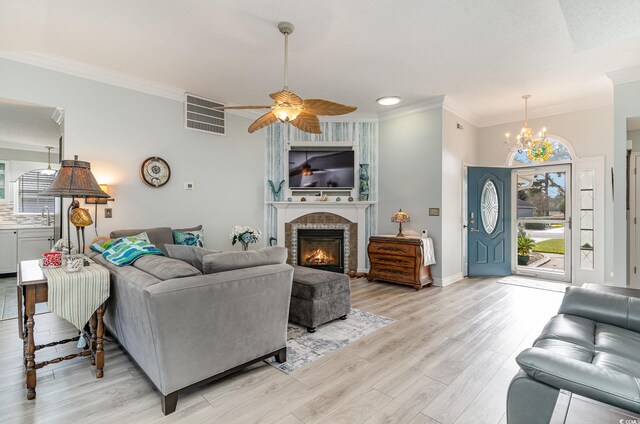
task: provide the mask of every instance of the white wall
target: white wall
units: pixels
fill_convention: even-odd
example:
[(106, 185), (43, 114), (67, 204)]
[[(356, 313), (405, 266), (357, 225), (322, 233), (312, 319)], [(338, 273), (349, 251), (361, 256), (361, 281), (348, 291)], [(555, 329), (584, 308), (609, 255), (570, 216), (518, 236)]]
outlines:
[[(183, 129), (183, 103), (0, 58), (0, 97), (57, 107), (65, 108), (65, 159), (71, 159), (75, 153), (82, 160), (91, 162), (93, 172), (99, 182), (109, 184), (116, 200), (108, 206), (113, 208), (113, 219), (105, 219), (100, 206), (99, 232), (103, 234), (115, 229), (160, 226), (182, 227), (204, 224), (207, 248), (231, 249), (229, 234), (233, 225), (250, 225), (261, 229), (263, 224), (263, 204), (265, 136), (264, 132), (246, 133), (251, 120), (228, 114), (227, 137), (222, 137)], [(172, 171), (171, 181), (164, 187), (157, 189), (146, 186), (138, 174), (143, 160), (151, 156), (159, 156), (168, 161)], [(194, 191), (184, 191), (183, 184), (188, 181), (195, 184)]]
[(379, 177), (378, 230), (379, 234), (398, 234), (398, 224), (389, 222), (393, 213), (401, 208), (411, 216), (411, 222), (403, 224), (403, 229), (412, 230), (421, 233), (423, 229), (427, 229), (434, 242), (438, 264), (432, 268), (434, 278), (442, 278), (442, 269), (440, 265), (439, 256), (442, 246), (441, 217), (428, 217), (428, 208), (442, 208), (442, 109), (438, 108), (399, 117), (383, 120), (379, 124)]
[[(614, 159), (613, 150), (613, 106), (607, 106), (529, 120), (529, 125), (535, 132), (546, 126), (549, 133), (564, 138), (573, 146), (578, 157), (604, 156), (606, 161), (605, 172), (605, 200), (606, 204), (605, 217), (605, 278), (609, 281), (613, 281), (610, 274), (614, 269), (614, 259), (617, 254), (612, 254), (614, 243), (614, 205), (612, 201), (611, 178), (610, 168), (613, 164)], [(518, 134), (524, 122), (518, 121), (479, 129), (478, 164), (485, 166), (504, 166), (511, 147), (504, 144), (505, 133)], [(619, 179), (624, 178), (624, 172), (617, 177), (616, 184)]]
[[(476, 164), (478, 160), (478, 145), (479, 129), (446, 109), (443, 112), (442, 137), (442, 208), (441, 212), (442, 234), (447, 236), (442, 243), (439, 258), (442, 265), (442, 272), (443, 280), (461, 278), (463, 273), (462, 241), (463, 233), (462, 201), (463, 191), (463, 163)], [(457, 122), (463, 126), (463, 130), (457, 129)]]
[(614, 259), (613, 268), (614, 276), (611, 280), (620, 286), (627, 283), (627, 242), (626, 195), (626, 162), (627, 118), (640, 116), (640, 81), (614, 85), (614, 141), (613, 164), (615, 176), (615, 198), (613, 204), (613, 213), (612, 218), (614, 227), (612, 249)]
[[(28, 150), (20, 150), (12, 149), (0, 148), (0, 160), (8, 160), (28, 161), (45, 163), (46, 164), (48, 160), (48, 156), (47, 152), (40, 152)], [(57, 153), (52, 153), (51, 158), (52, 162), (57, 162)]]
[(640, 150), (640, 130), (635, 130), (637, 131), (628, 131), (627, 134), (627, 140), (631, 140), (632, 142), (632, 151), (636, 152)]

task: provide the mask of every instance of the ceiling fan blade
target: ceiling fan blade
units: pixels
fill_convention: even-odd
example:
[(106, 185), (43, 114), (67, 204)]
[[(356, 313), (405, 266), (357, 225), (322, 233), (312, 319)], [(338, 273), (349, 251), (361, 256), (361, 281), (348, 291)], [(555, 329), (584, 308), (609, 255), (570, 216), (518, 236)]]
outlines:
[(347, 114), (355, 111), (358, 107), (353, 107), (330, 101), (322, 99), (306, 99), (303, 104), (305, 112), (317, 115), (330, 116)]
[(272, 124), (278, 121), (278, 120), (272, 112), (268, 112), (260, 117), (255, 121), (251, 125), (248, 129), (249, 134), (255, 131)]
[(303, 104), (302, 98), (292, 91), (285, 88), (278, 92), (270, 94), (269, 96), (276, 101), (285, 103), (289, 103), (293, 105), (299, 105)]
[(298, 115), (298, 117), (291, 121), (290, 120), (290, 124), (301, 130), (305, 132), (317, 134), (321, 134), (322, 133), (319, 120), (317, 116), (313, 114), (308, 113), (307, 111), (304, 111)]
[(217, 107), (212, 109), (216, 109), (221, 110), (226, 109), (263, 109), (270, 108), (273, 106), (271, 105), (248, 105), (246, 106), (233, 106)]

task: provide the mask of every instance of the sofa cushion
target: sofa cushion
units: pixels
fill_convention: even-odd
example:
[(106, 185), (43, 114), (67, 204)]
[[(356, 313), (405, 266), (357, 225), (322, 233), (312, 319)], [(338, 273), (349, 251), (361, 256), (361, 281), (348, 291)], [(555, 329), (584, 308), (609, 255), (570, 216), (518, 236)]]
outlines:
[(202, 230), (194, 231), (181, 231), (173, 230), (174, 243), (180, 245), (187, 245), (191, 246), (204, 247), (204, 235)]
[(188, 277), (202, 274), (198, 269), (183, 261), (161, 256), (142, 256), (133, 263), (133, 267), (152, 275), (161, 280), (167, 280), (175, 278)]
[(562, 340), (576, 344), (592, 350), (594, 349), (595, 335), (595, 329), (596, 323), (589, 319), (571, 315), (558, 314), (552, 318), (545, 326), (541, 334), (536, 341), (547, 339), (557, 339)]
[(127, 237), (136, 235), (143, 232), (146, 232), (150, 242), (160, 249), (166, 254), (165, 244), (173, 244), (173, 233), (170, 227), (156, 227), (158, 228), (142, 229), (120, 230), (111, 232), (110, 237), (113, 238)]
[(274, 246), (252, 251), (234, 251), (211, 254), (203, 257), (203, 270), (205, 274), (209, 274), (231, 270), (260, 266), (285, 263), (287, 256), (287, 249), (280, 246)]
[(204, 272), (203, 261), (204, 256), (216, 253), (221, 253), (221, 251), (207, 249), (195, 246), (172, 244), (166, 244), (165, 247), (169, 257), (183, 261), (198, 269), (202, 272)]
[(350, 283), (349, 278), (346, 274), (342, 274), (299, 266), (294, 266), (294, 272), (292, 290), (292, 297), (295, 297), (307, 300), (313, 300), (323, 298), (339, 292), (350, 291)]
[(595, 338), (596, 349), (600, 352), (605, 352), (635, 360), (640, 358), (640, 333), (624, 329), (619, 327), (599, 323), (596, 325)]

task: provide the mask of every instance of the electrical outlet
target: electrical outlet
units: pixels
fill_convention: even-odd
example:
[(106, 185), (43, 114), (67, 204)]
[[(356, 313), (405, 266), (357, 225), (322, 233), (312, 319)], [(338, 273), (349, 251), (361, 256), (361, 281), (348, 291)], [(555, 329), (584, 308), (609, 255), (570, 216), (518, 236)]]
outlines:
[(104, 208), (105, 218), (112, 218), (112, 208)]
[(429, 216), (440, 216), (440, 209), (438, 208), (429, 208)]
[(184, 189), (187, 190), (193, 190), (194, 188), (194, 183), (192, 182), (185, 182), (184, 185)]

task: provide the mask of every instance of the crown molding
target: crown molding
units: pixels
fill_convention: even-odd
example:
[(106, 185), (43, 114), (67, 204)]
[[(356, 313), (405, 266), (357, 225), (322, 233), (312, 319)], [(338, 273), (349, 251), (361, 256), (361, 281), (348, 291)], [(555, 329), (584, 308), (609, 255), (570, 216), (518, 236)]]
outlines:
[(445, 97), (444, 95), (431, 97), (421, 102), (399, 107), (386, 111), (380, 111), (378, 114), (380, 123), (391, 119), (395, 119), (416, 113), (442, 108)]
[[(613, 105), (613, 95), (605, 95), (579, 99), (556, 105), (533, 109), (529, 109), (528, 115), (529, 120), (538, 118), (542, 118), (561, 114), (609, 106)], [(481, 119), (479, 127), (481, 128), (520, 121), (524, 121), (524, 111), (518, 111)]]
[(95, 81), (152, 95), (182, 102), (185, 90), (156, 82), (136, 77), (123, 73), (65, 58), (36, 52), (2, 52), (0, 56), (2, 58), (59, 72)]
[(611, 80), (614, 85), (617, 85), (636, 81), (640, 81), (640, 67), (633, 67), (606, 73), (606, 76)]
[[(0, 148), (5, 149), (14, 150), (31, 151), (40, 153), (47, 154), (46, 146), (42, 145), (20, 143), (0, 140)], [(52, 146), (52, 153), (58, 153), (59, 149), (58, 147)]]
[(481, 123), (480, 117), (467, 109), (451, 98), (446, 95), (441, 106), (445, 109), (468, 122), (474, 126), (479, 127)]

